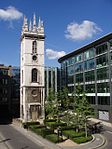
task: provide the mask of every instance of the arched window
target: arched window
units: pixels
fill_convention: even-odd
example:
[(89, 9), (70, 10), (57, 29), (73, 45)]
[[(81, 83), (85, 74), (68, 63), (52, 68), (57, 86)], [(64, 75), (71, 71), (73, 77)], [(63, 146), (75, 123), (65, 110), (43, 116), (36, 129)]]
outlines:
[(32, 70), (32, 82), (37, 82), (37, 69), (35, 68), (33, 69)]
[(35, 41), (33, 41), (32, 46), (32, 53), (37, 53), (37, 42)]

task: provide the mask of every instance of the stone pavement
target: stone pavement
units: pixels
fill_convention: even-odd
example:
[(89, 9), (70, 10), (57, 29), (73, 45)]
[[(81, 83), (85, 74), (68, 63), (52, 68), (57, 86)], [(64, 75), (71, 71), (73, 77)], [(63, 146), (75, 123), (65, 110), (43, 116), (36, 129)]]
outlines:
[(0, 135), (0, 149), (9, 149), (6, 143), (7, 140), (4, 139), (1, 133)]
[(14, 127), (17, 130), (23, 134), (27, 137), (29, 138), (36, 143), (39, 144), (45, 148), (43, 149), (94, 149), (100, 147), (104, 145), (106, 141), (105, 137), (104, 137), (100, 134), (94, 134), (93, 136), (93, 140), (87, 143), (86, 143), (79, 145), (70, 140), (69, 139), (62, 143), (56, 144), (53, 143), (48, 141), (48, 140), (45, 139), (40, 136), (39, 136), (32, 132), (24, 129), (24, 128), (18, 126), (13, 124), (11, 124), (13, 128)]
[(93, 118), (88, 119), (96, 123), (99, 122), (100, 122), (104, 125), (108, 127), (111, 127), (112, 129), (112, 123), (111, 123), (97, 119)]
[(104, 145), (106, 141), (106, 140), (102, 135), (98, 134), (94, 134), (93, 136), (93, 140), (87, 143), (81, 144), (82, 145), (76, 144), (70, 140), (71, 141), (67, 140), (68, 141), (64, 144), (65, 143), (61, 144), (60, 142), (59, 146), (60, 146), (64, 149), (96, 149)]

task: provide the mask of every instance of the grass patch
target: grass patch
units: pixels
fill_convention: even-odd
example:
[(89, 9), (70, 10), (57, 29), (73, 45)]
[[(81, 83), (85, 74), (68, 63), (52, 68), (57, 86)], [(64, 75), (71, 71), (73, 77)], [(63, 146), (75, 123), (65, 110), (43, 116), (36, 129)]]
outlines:
[(64, 130), (63, 132), (63, 136), (64, 135), (69, 138), (83, 137), (85, 136), (85, 132), (81, 131), (83, 132), (76, 132), (73, 130)]
[(59, 122), (46, 122), (46, 126), (47, 126), (54, 130), (55, 129), (60, 126), (63, 127), (61, 126), (66, 126), (66, 123), (61, 122), (57, 123)]
[(57, 134), (49, 134), (51, 135), (47, 135), (46, 138), (47, 139), (52, 142), (55, 143), (61, 142), (62, 140), (60, 137), (59, 140)]
[(86, 139), (86, 137), (82, 137), (72, 138), (73, 141), (79, 144), (87, 142), (91, 140), (92, 140), (92, 136), (88, 136)]

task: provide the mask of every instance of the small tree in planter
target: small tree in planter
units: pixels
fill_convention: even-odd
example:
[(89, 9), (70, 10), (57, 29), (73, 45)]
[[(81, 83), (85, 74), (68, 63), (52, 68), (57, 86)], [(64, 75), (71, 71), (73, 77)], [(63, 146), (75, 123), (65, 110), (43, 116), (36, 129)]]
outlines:
[(82, 126), (86, 129), (85, 130), (86, 138), (88, 134), (87, 127), (88, 118), (89, 118), (94, 114), (93, 109), (89, 103), (88, 103), (85, 93), (82, 91), (80, 86), (78, 84), (78, 88), (77, 86), (74, 98), (74, 113), (76, 113), (77, 117), (74, 118), (77, 118), (77, 123), (79, 123), (79, 130), (81, 125)]

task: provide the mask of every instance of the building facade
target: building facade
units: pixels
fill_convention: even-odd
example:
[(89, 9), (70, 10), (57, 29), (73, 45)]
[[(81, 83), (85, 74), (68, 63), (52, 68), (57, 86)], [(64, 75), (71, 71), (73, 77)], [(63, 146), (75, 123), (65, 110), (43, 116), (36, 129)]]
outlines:
[(109, 34), (91, 43), (72, 52), (66, 55), (58, 60), (61, 64), (61, 87), (67, 86), (69, 90), (69, 94), (70, 93), (74, 92), (77, 85), (80, 84), (81, 88), (86, 92), (87, 98), (89, 102), (93, 107), (95, 110), (97, 114), (97, 118), (107, 121), (108, 121), (112, 122), (112, 33)]
[(49, 90), (52, 89), (53, 92), (56, 93), (59, 91), (60, 87), (60, 69), (57, 67), (45, 67), (45, 97), (46, 99), (49, 94)]
[(12, 83), (11, 78), (11, 67), (9, 66), (5, 66), (1, 64), (0, 67), (0, 117), (10, 117), (11, 115), (11, 90), (12, 88), (11, 81)]
[(23, 122), (30, 121), (43, 121), (44, 117), (44, 39), (45, 39), (43, 22), (42, 22), (39, 17), (38, 25), (36, 25), (36, 17), (34, 14), (33, 23), (33, 27), (31, 21), (29, 27), (28, 26), (26, 17), (24, 17), (24, 21), (22, 30), (21, 39), (21, 56), (20, 75), (21, 73), (20, 80), (20, 116)]
[(14, 66), (12, 66), (11, 69), (11, 87), (12, 85), (11, 94), (11, 114), (13, 118), (19, 118), (20, 116), (20, 67)]

